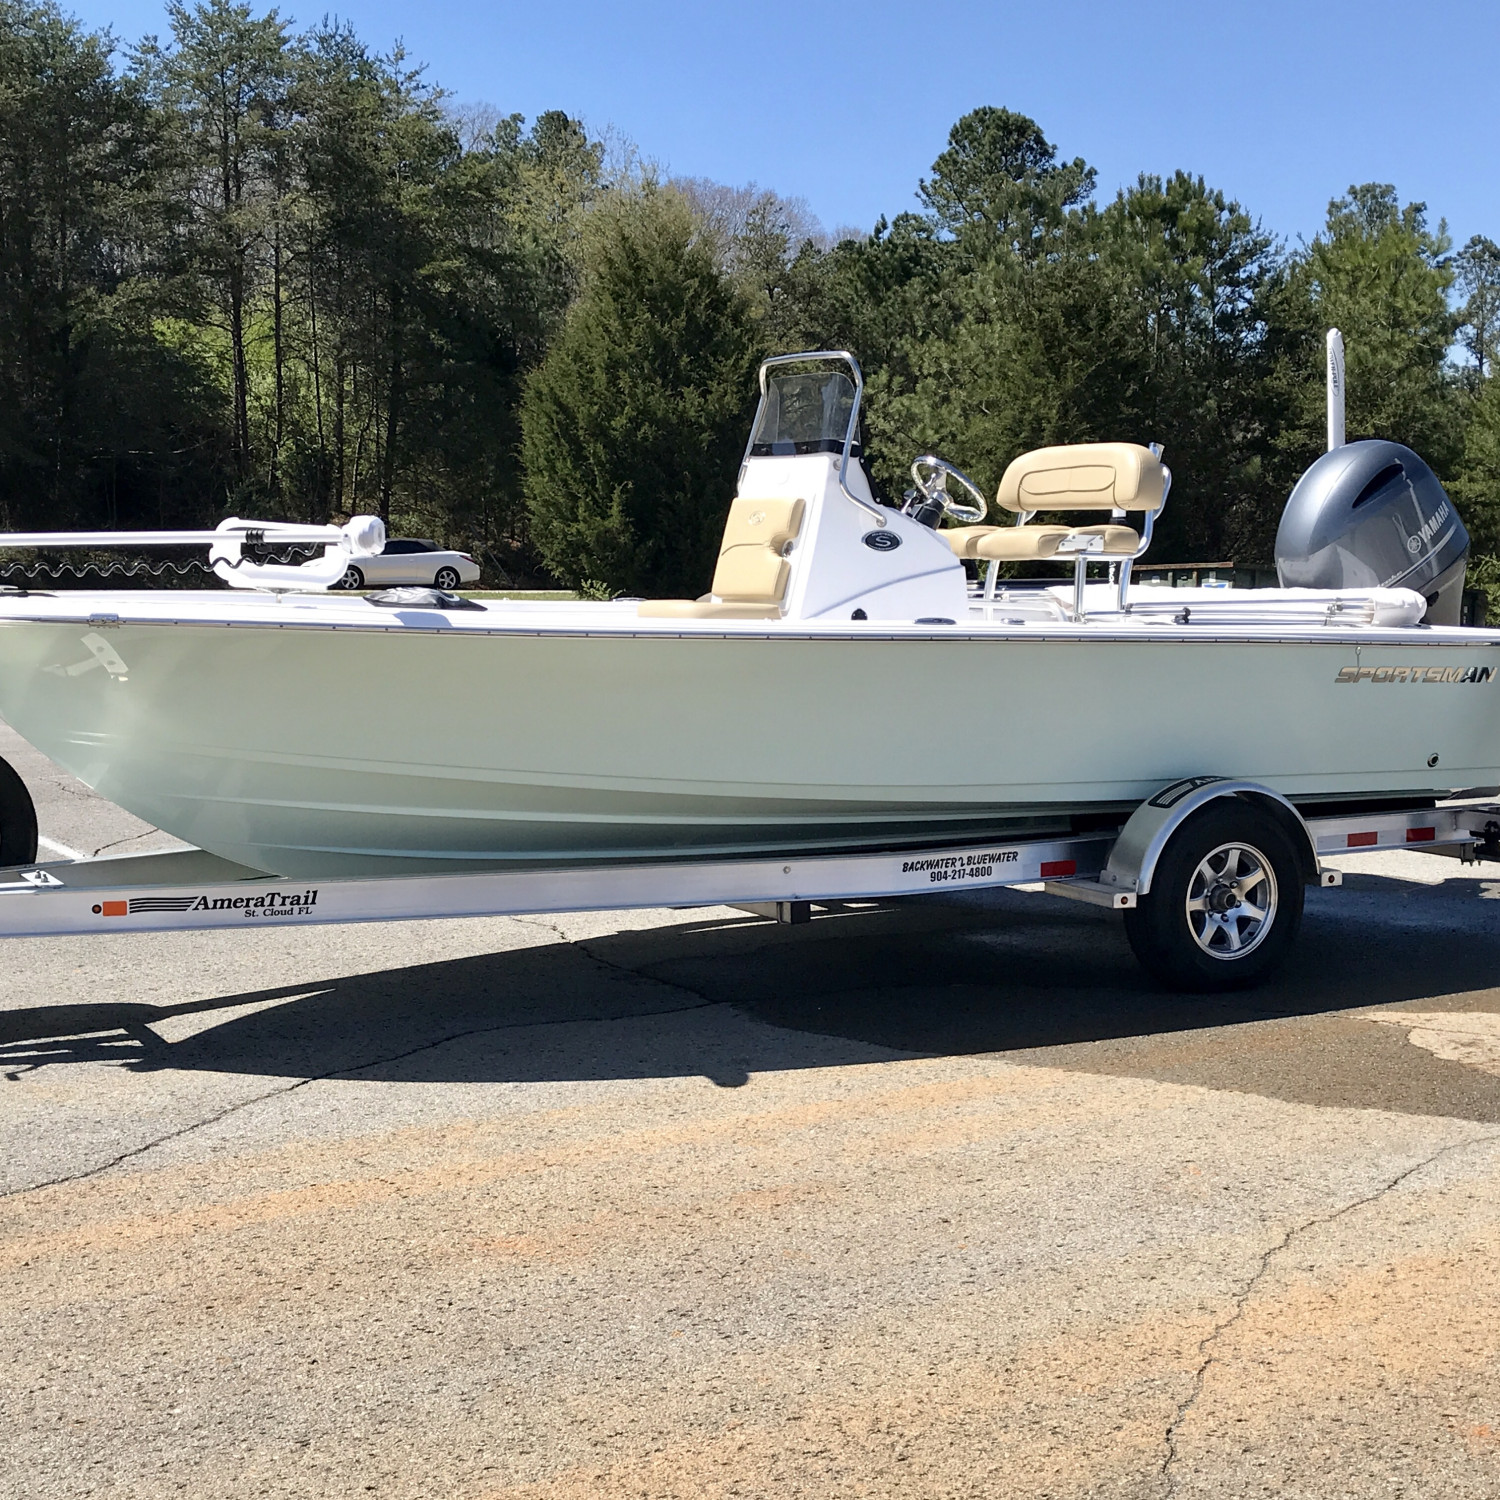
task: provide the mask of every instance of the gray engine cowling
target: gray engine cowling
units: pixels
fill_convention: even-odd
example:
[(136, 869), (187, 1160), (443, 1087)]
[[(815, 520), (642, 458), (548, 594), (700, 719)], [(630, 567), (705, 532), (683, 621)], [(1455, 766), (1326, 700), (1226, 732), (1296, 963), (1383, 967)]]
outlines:
[(1284, 511), (1275, 541), (1275, 558), (1281, 586), (1321, 588), (1405, 587), (1427, 597), (1426, 622), (1458, 625), (1470, 537), (1436, 476), (1415, 452), (1393, 441), (1363, 440), (1337, 447), (1314, 462), (1297, 483)]

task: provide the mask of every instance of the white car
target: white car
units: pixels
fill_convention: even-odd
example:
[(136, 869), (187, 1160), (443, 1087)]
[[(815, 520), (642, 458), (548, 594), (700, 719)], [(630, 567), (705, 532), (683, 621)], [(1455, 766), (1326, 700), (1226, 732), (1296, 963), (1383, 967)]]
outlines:
[(481, 573), (480, 565), (468, 554), (441, 549), (430, 539), (391, 538), (379, 555), (361, 559), (347, 569), (337, 587), (351, 590), (398, 585), (431, 586), (450, 591), (477, 582)]

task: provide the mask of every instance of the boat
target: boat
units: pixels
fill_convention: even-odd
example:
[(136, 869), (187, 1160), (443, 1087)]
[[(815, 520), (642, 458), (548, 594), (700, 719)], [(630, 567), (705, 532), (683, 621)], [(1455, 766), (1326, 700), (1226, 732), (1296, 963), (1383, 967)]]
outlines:
[(1337, 444), (1311, 467), (1289, 503), (1277, 556), (1286, 587), (1163, 589), (1132, 579), (1172, 485), (1162, 449), (1133, 442), (1075, 444), (1021, 455), (1005, 471), (994, 503), (957, 467), (930, 453), (916, 458), (911, 492), (897, 505), (876, 500), (859, 445), (863, 374), (845, 350), (770, 358), (713, 576), (695, 600), (480, 601), (420, 588), (357, 597), (332, 587), (385, 540), (378, 520), (324, 528), (231, 520), (213, 532), (0, 535), (0, 548), (205, 543), (227, 590), (18, 590), (0, 593), (0, 715), (33, 746), (104, 796), (153, 825), (245, 869), (297, 880), (889, 850), (1115, 827), (1168, 782), (1229, 775), (1265, 786), (1308, 815), (1500, 786), (1500, 632), (1456, 623), (1467, 541), (1452, 505), (1419, 457), (1393, 443)]

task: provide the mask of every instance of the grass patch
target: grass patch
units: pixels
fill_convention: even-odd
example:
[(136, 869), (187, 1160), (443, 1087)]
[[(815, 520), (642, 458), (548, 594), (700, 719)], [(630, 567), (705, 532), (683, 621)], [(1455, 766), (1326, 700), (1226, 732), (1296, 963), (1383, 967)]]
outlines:
[(579, 596), (576, 592), (561, 590), (521, 590), (479, 591), (461, 590), (461, 597), (478, 600), (524, 600), (570, 602), (578, 600)]

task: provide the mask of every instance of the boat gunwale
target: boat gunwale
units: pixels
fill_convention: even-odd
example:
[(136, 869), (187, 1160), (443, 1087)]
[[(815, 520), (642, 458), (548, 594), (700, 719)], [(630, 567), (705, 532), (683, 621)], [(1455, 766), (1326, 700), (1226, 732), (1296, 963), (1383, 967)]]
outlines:
[(757, 622), (704, 621), (701, 625), (642, 628), (639, 624), (555, 625), (442, 619), (442, 624), (370, 620), (313, 620), (204, 618), (181, 616), (100, 618), (101, 613), (14, 613), (0, 605), (0, 625), (74, 625), (99, 629), (170, 628), (336, 632), (383, 635), (420, 634), (424, 639), (502, 636), (537, 639), (574, 639), (921, 643), (1048, 642), (1079, 644), (1256, 644), (1397, 645), (1435, 649), (1483, 649), (1500, 647), (1500, 635), (1482, 627), (1440, 626), (1206, 624), (1200, 627), (1152, 620), (1127, 628), (1111, 623), (1047, 621), (1020, 627), (971, 621), (940, 627), (903, 627), (892, 622), (797, 621), (794, 628), (769, 629)]

